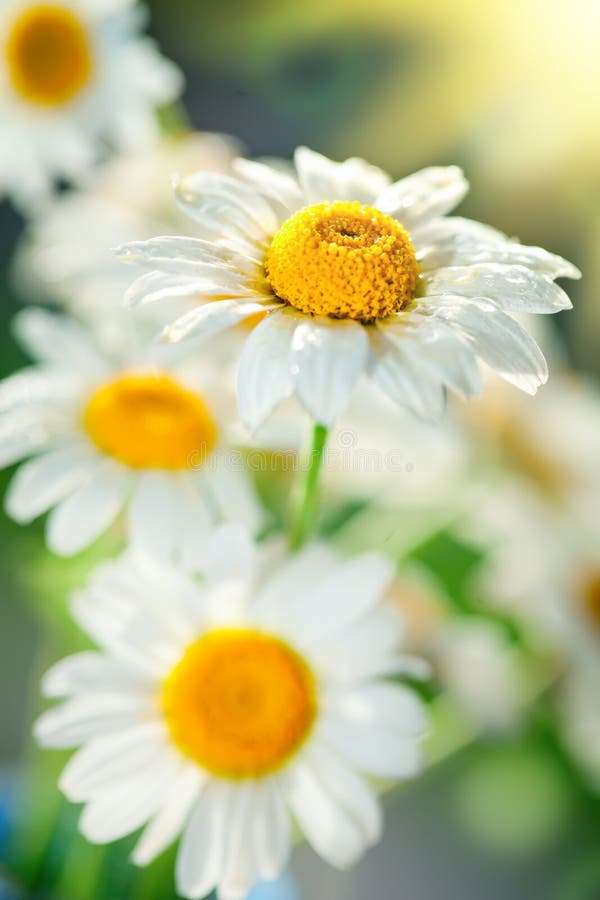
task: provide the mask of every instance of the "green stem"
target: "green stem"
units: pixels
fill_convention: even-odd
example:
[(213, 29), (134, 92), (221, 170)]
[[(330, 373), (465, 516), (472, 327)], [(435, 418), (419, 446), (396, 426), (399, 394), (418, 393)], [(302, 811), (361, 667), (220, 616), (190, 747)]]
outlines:
[(324, 425), (316, 424), (313, 430), (312, 445), (301, 496), (300, 501), (292, 517), (290, 531), (290, 545), (292, 550), (298, 550), (304, 543), (314, 527), (318, 505), (318, 493), (319, 477), (323, 462), (328, 430)]

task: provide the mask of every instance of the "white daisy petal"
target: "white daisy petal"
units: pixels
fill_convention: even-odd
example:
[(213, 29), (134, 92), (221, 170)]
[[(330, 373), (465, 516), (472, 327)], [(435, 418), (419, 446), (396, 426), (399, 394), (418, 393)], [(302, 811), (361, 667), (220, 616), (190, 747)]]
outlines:
[(435, 421), (441, 417), (445, 406), (445, 398), (440, 380), (426, 362), (410, 349), (407, 341), (392, 343), (386, 340), (382, 334), (371, 334), (371, 345), (374, 349), (369, 366), (370, 377), (387, 396), (399, 405), (408, 407), (418, 416), (426, 420)]
[(207, 481), (207, 485), (221, 519), (225, 521), (237, 521), (254, 535), (265, 522), (265, 516), (250, 482), (248, 473), (240, 469), (240, 461), (238, 457), (231, 458), (225, 453), (211, 472)]
[(99, 354), (89, 333), (74, 320), (39, 308), (29, 308), (19, 312), (13, 322), (13, 327), (19, 341), (29, 354), (36, 360), (61, 366), (70, 365), (83, 372), (95, 375), (102, 374), (106, 368), (105, 362)]
[(28, 411), (14, 410), (0, 418), (0, 467), (6, 467), (48, 446), (52, 441), (52, 435), (47, 426)]
[(299, 318), (283, 310), (273, 312), (262, 322), (254, 328), (244, 345), (238, 368), (237, 393), (240, 416), (249, 429), (254, 430), (265, 421), (277, 406), (292, 394), (294, 387), (294, 377), (291, 370), (291, 348), (294, 332), (299, 323)]
[(206, 303), (193, 309), (176, 320), (162, 332), (161, 339), (170, 342), (177, 342), (190, 336), (205, 338), (232, 326), (240, 323), (249, 317), (269, 310), (275, 307), (271, 304), (255, 302), (241, 298), (236, 299), (218, 300)]
[(99, 694), (94, 696), (93, 702), (87, 697), (79, 696), (47, 711), (35, 722), (34, 733), (37, 739), (43, 746), (60, 748), (71, 747), (92, 739), (113, 733), (117, 734), (125, 728), (149, 719), (153, 711), (153, 702), (144, 696), (129, 694), (114, 694), (103, 696)]
[(326, 639), (318, 645), (311, 645), (311, 652), (316, 655), (320, 663), (334, 680), (355, 681), (367, 677), (376, 667), (385, 665), (397, 656), (403, 631), (403, 623), (398, 613), (389, 606), (377, 607), (335, 635), (335, 641)]
[(5, 509), (10, 516), (20, 523), (27, 523), (45, 511), (88, 480), (97, 464), (97, 460), (86, 447), (74, 445), (51, 450), (23, 464), (16, 472), (9, 486), (5, 499)]
[[(427, 369), (434, 375), (438, 383), (447, 385), (465, 397), (477, 396), (482, 390), (482, 376), (475, 352), (463, 338), (444, 322), (428, 319), (415, 332), (413, 336), (408, 336), (407, 326), (403, 321), (387, 320), (379, 326), (384, 336), (396, 344), (406, 343), (406, 348), (411, 350), (412, 359), (419, 357), (425, 360)], [(436, 403), (443, 403), (440, 393), (436, 390), (433, 409), (435, 415)]]
[(182, 480), (179, 493), (179, 511), (180, 531), (176, 549), (179, 555), (179, 562), (185, 571), (201, 571), (205, 561), (206, 547), (213, 525), (213, 518), (207, 508), (205, 501), (193, 475)]
[(174, 782), (165, 803), (149, 822), (137, 843), (132, 854), (132, 861), (139, 866), (146, 866), (172, 844), (184, 828), (191, 811), (197, 800), (205, 780), (197, 766), (184, 764)]
[(250, 294), (239, 275), (226, 269), (218, 269), (205, 276), (174, 275), (168, 272), (154, 271), (145, 274), (136, 279), (126, 293), (124, 299), (125, 306), (132, 308), (164, 300), (182, 299), (213, 298)]
[(374, 205), (383, 212), (392, 215), (408, 228), (416, 227), (425, 220), (430, 219), (446, 214), (459, 204), (468, 191), (468, 184), (460, 168), (454, 166), (426, 168), (384, 188), (376, 199)]
[(347, 406), (353, 390), (366, 365), (368, 353), (368, 341), (364, 330), (358, 323), (347, 320), (333, 320), (322, 317), (315, 317), (299, 324), (293, 335), (291, 369), (296, 381), (295, 391), (301, 401), (316, 422), (330, 426)]
[(258, 879), (258, 868), (253, 842), (248, 840), (253, 821), (255, 787), (253, 781), (241, 782), (234, 794), (227, 839), (226, 855), (223, 876), (219, 884), (218, 892), (220, 900), (245, 900), (250, 889)]
[(319, 724), (319, 735), (328, 746), (335, 750), (348, 762), (364, 773), (385, 778), (405, 778), (414, 777), (421, 769), (423, 764), (422, 753), (414, 739), (401, 737), (381, 728), (372, 728), (366, 731), (361, 725), (330, 715)]
[(307, 634), (311, 641), (321, 640), (361, 617), (379, 601), (394, 577), (394, 567), (390, 560), (380, 554), (374, 552), (361, 555), (336, 567), (332, 573), (324, 578), (319, 585), (306, 595), (298, 595), (294, 603), (288, 604), (289, 612), (298, 622), (298, 632), (302, 635)]
[(0, 381), (0, 413), (5, 414), (10, 411), (28, 406), (42, 406), (50, 402), (55, 402), (57, 398), (68, 400), (73, 396), (73, 381), (64, 371), (58, 371), (54, 366), (34, 366), (21, 370)]
[(169, 794), (177, 773), (176, 759), (166, 756), (161, 759), (145, 766), (135, 775), (114, 785), (111, 791), (104, 792), (84, 807), (79, 822), (79, 829), (89, 842), (102, 844), (115, 841), (136, 830), (154, 814)]
[(293, 813), (309, 843), (320, 856), (336, 868), (345, 869), (355, 864), (366, 848), (366, 841), (359, 825), (332, 793), (331, 787), (317, 776), (312, 766), (306, 763), (296, 765), (290, 773), (289, 802)]
[(137, 775), (143, 767), (155, 764), (157, 757), (165, 757), (164, 726), (159, 721), (132, 726), (115, 734), (92, 739), (75, 753), (64, 768), (59, 781), (59, 787), (72, 802), (82, 802), (93, 799), (104, 790), (112, 788), (116, 782), (124, 782)]
[(230, 206), (238, 209), (248, 221), (256, 227), (255, 235), (260, 236), (272, 235), (277, 229), (280, 223), (268, 201), (250, 186), (232, 177), (216, 173), (202, 171), (175, 182), (175, 194), (180, 205), (194, 218), (203, 219), (206, 214), (206, 208), (219, 199), (226, 206)]
[(229, 814), (233, 801), (234, 787), (224, 782), (213, 781), (206, 786), (200, 796), (186, 826), (179, 848), (176, 864), (176, 878), (177, 890), (182, 896), (191, 900), (199, 900), (207, 895), (220, 881), (223, 875), (227, 842)]
[(501, 309), (511, 312), (526, 313), (551, 313), (572, 308), (572, 304), (565, 292), (557, 285), (543, 276), (528, 270), (524, 267), (490, 263), (470, 266), (458, 266), (438, 269), (423, 276), (426, 294), (436, 295), (448, 294), (474, 298), (483, 297), (495, 301)]
[(137, 482), (128, 511), (128, 534), (134, 548), (152, 560), (162, 559), (168, 561), (173, 559), (179, 531), (182, 525), (178, 515), (179, 508), (176, 495), (177, 486), (171, 473), (153, 470), (141, 474)]
[(51, 550), (59, 555), (68, 556), (76, 553), (85, 548), (110, 526), (123, 506), (129, 478), (128, 472), (109, 463), (103, 463), (87, 481), (55, 507), (47, 520), (47, 542)]
[(41, 689), (46, 697), (59, 697), (71, 694), (81, 694), (95, 691), (116, 693), (127, 688), (142, 692), (147, 691), (152, 683), (150, 679), (123, 662), (94, 651), (84, 651), (61, 660), (54, 665), (44, 676), (41, 683)]
[(291, 213), (303, 205), (303, 196), (297, 182), (291, 177), (285, 173), (277, 170), (271, 166), (252, 160), (240, 158), (234, 160), (232, 166), (236, 174), (252, 184), (255, 188), (270, 199), (279, 203)]
[(261, 624), (272, 627), (286, 622), (286, 607), (291, 603), (301, 606), (303, 598), (309, 595), (334, 568), (337, 562), (335, 555), (330, 548), (322, 544), (309, 544), (293, 557), (285, 562), (275, 573), (270, 574), (265, 583), (258, 591), (253, 603), (253, 614)]
[(444, 267), (476, 265), (490, 263), (523, 266), (552, 279), (561, 277), (580, 278), (582, 273), (575, 266), (566, 260), (541, 248), (522, 245), (514, 240), (510, 240), (501, 232), (481, 223), (459, 217), (450, 217), (430, 221), (410, 232), (422, 272)]
[(256, 550), (246, 528), (239, 524), (224, 524), (216, 530), (210, 540), (207, 550), (207, 563), (204, 569), (207, 579), (214, 581), (234, 579), (246, 580), (252, 576), (256, 563)]
[(544, 356), (536, 343), (519, 324), (501, 311), (493, 302), (482, 299), (467, 300), (459, 297), (428, 298), (427, 303), (433, 313), (456, 327), (471, 345), (479, 357), (503, 378), (527, 393), (534, 394), (539, 386), (547, 381), (548, 369)]
[(252, 828), (253, 843), (257, 861), (258, 875), (264, 880), (274, 880), (285, 870), (291, 850), (291, 829), (289, 817), (278, 781), (267, 781), (257, 788), (255, 799), (255, 813)]
[(381, 727), (402, 737), (421, 737), (427, 732), (428, 722), (423, 705), (414, 691), (400, 684), (377, 682), (332, 692), (327, 701), (329, 707), (335, 714), (355, 723), (363, 725), (366, 729)]
[(389, 181), (388, 177), (382, 171), (360, 159), (350, 159), (339, 164), (305, 147), (301, 147), (296, 150), (294, 158), (300, 184), (307, 205), (323, 202), (353, 200), (372, 205), (377, 194), (385, 188)]
[(238, 269), (253, 271), (256, 267), (256, 261), (247, 258), (228, 247), (220, 247), (213, 242), (209, 242), (199, 238), (172, 236), (164, 236), (142, 241), (131, 242), (115, 250), (115, 254), (125, 261), (139, 263), (150, 266), (154, 263), (159, 267), (168, 262), (197, 263), (214, 266), (220, 263), (226, 267), (232, 266)]
[(329, 788), (335, 798), (351, 817), (361, 830), (366, 846), (371, 847), (381, 839), (383, 825), (383, 816), (381, 806), (372, 788), (362, 777), (358, 775), (337, 755), (321, 744), (316, 743), (307, 750), (307, 760), (321, 779)]

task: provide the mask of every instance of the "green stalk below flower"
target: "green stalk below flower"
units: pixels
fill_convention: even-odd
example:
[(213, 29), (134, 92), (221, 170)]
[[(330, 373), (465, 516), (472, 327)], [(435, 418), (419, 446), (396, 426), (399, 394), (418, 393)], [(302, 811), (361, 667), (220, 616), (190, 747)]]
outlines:
[(318, 513), (319, 482), (328, 434), (327, 426), (316, 424), (313, 429), (312, 444), (300, 501), (291, 519), (290, 534), (290, 546), (292, 550), (298, 550), (305, 542), (313, 530)]

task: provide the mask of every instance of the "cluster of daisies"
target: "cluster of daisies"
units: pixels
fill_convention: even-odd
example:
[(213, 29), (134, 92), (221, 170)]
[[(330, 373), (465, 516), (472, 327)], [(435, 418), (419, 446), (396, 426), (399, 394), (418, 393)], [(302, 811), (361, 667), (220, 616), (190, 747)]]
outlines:
[[(298, 833), (331, 865), (348, 868), (382, 835), (380, 788), (421, 771), (429, 716), (416, 683), (433, 671), (468, 719), (486, 727), (510, 727), (527, 701), (513, 648), (495, 619), (450, 618), (440, 586), (422, 572), (395, 566), (426, 520), (493, 549), (477, 577), (491, 606), (517, 613), (572, 663), (578, 639), (593, 645), (585, 617), (600, 618), (600, 564), (580, 560), (589, 579), (575, 586), (575, 557), (562, 537), (575, 519), (592, 535), (591, 494), (575, 450), (569, 471), (568, 445), (551, 405), (520, 408), (510, 393), (515, 386), (531, 396), (548, 379), (547, 361), (528, 330), (531, 314), (551, 314), (571, 307), (557, 278), (578, 278), (577, 268), (554, 254), (521, 243), (488, 226), (452, 214), (468, 187), (458, 167), (428, 168), (397, 181), (358, 158), (336, 163), (303, 147), (291, 163), (241, 159), (234, 141), (215, 135), (159, 135), (155, 107), (176, 100), (181, 76), (140, 33), (143, 12), (130, 0), (16, 0), (2, 6), (0, 185), (30, 216), (14, 272), (29, 296), (61, 308), (26, 307), (15, 319), (15, 335), (33, 363), (0, 383), (0, 463), (17, 466), (4, 500), (8, 515), (23, 525), (45, 514), (47, 547), (60, 556), (76, 555), (109, 530), (123, 543), (123, 555), (100, 565), (71, 601), (72, 616), (97, 646), (54, 664), (42, 681), (45, 695), (62, 700), (37, 719), (35, 737), (46, 747), (77, 748), (59, 779), (67, 799), (84, 805), (78, 827), (90, 842), (108, 843), (141, 829), (132, 862), (143, 867), (179, 839), (175, 879), (181, 897), (243, 900), (256, 882), (279, 877)], [(360, 495), (367, 500), (350, 526), (374, 544), (356, 555), (318, 529), (320, 501)], [(274, 483), (282, 450), (294, 463), (286, 510), (278, 516), (257, 487), (257, 462)], [(484, 443), (520, 473), (504, 480), (474, 477), (473, 446)], [(519, 555), (533, 533), (554, 535), (558, 552), (526, 561), (530, 584), (519, 578)], [(360, 479), (348, 461), (364, 440), (382, 464)], [(452, 404), (441, 425), (448, 396), (478, 396), (485, 378), (493, 385), (482, 407)], [(593, 646), (583, 676), (564, 685), (579, 697), (591, 677)], [(385, 533), (386, 505), (405, 543), (398, 549)], [(559, 567), (570, 598), (580, 589), (587, 605), (565, 600), (553, 573)], [(387, 454), (400, 446), (411, 455), (400, 473)], [(327, 454), (328, 440), (346, 449), (335, 464)], [(306, 432), (314, 438), (305, 464), (300, 450)], [(56, 198), (51, 191), (60, 179), (73, 186)], [(563, 700), (565, 720), (579, 707)], [(568, 734), (586, 730), (578, 719)], [(168, 173), (177, 170), (172, 197)]]

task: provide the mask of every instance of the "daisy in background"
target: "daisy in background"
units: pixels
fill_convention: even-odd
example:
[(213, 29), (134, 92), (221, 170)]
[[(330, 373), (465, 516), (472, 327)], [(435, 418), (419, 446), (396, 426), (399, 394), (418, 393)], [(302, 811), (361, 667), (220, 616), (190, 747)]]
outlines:
[(126, 507), (130, 541), (154, 558), (167, 558), (193, 569), (202, 563), (204, 540), (216, 521), (236, 520), (256, 530), (263, 516), (239, 457), (228, 448), (227, 431), (236, 416), (233, 388), (229, 391), (222, 371), (217, 380), (211, 366), (196, 362), (193, 367), (175, 365), (171, 354), (130, 351), (128, 356), (115, 359), (102, 354), (90, 333), (74, 320), (39, 309), (26, 309), (16, 318), (16, 333), (36, 364), (0, 382), (0, 431), (3, 437), (0, 462), (3, 466), (31, 457), (19, 467), (10, 484), (4, 504), (9, 515), (22, 524), (50, 510), (46, 528), (48, 546), (59, 555), (70, 555), (83, 549), (108, 528)]
[(424, 567), (411, 562), (405, 562), (388, 593), (387, 600), (400, 614), (405, 624), (405, 645), (409, 651), (427, 660), (443, 692), (444, 700), (448, 700), (471, 731), (497, 734), (513, 731), (522, 722), (527, 703), (535, 693), (526, 664), (526, 657), (521, 647), (510, 639), (505, 628), (482, 614), (459, 614), (453, 601), (433, 574)]
[(183, 79), (175, 66), (161, 57), (153, 41), (141, 35), (146, 10), (132, 0), (55, 0), (44, 3), (33, 0), (3, 0), (0, 9), (0, 193), (8, 193), (25, 208), (46, 197), (57, 179), (80, 180), (109, 147), (142, 146), (158, 137), (155, 108), (176, 99)]
[(539, 248), (526, 247), (477, 222), (447, 216), (467, 192), (467, 183), (458, 167), (426, 169), (392, 184), (383, 171), (354, 158), (338, 164), (303, 147), (296, 152), (294, 172), (242, 159), (234, 161), (235, 177), (198, 173), (176, 184), (177, 201), (198, 223), (198, 238), (164, 237), (124, 246), (120, 255), (151, 270), (132, 285), (126, 300), (133, 307), (179, 297), (196, 298), (197, 306), (164, 329), (167, 341), (215, 333), (248, 318), (263, 318), (246, 340), (239, 367), (238, 402), (243, 420), (252, 430), (262, 423), (280, 402), (295, 394), (315, 422), (329, 427), (347, 406), (355, 385), (365, 373), (393, 400), (426, 418), (436, 418), (443, 409), (446, 386), (470, 397), (481, 389), (480, 360), (508, 381), (531, 394), (547, 379), (547, 366), (539, 348), (510, 313), (554, 313), (572, 305), (554, 278), (580, 276), (575, 266)]
[(490, 381), (480, 402), (464, 408), (464, 422), (470, 426), (486, 462), (471, 483), (465, 496), (466, 517), (460, 526), (463, 537), (485, 549), (485, 559), (480, 574), (479, 590), (491, 601), (526, 625), (534, 638), (561, 646), (566, 625), (577, 611), (587, 608), (584, 602), (569, 602), (567, 598), (586, 594), (586, 583), (596, 584), (599, 530), (597, 510), (600, 506), (600, 395), (594, 385), (571, 373), (560, 373), (539, 397), (529, 399), (510, 392), (498, 381)]
[[(114, 157), (80, 187), (60, 195), (31, 221), (19, 246), (15, 270), (17, 284), (22, 293), (36, 301), (56, 302), (83, 319), (105, 343), (118, 346), (130, 329), (131, 314), (122, 308), (122, 297), (130, 282), (130, 271), (117, 260), (111, 252), (116, 243), (146, 238), (173, 230), (194, 232), (194, 226), (173, 203), (170, 181), (173, 171), (186, 173), (206, 169), (224, 173), (228, 170), (237, 148), (231, 139), (208, 133), (191, 133), (175, 137), (168, 137), (141, 149)], [(143, 319), (148, 321), (152, 334), (174, 313), (172, 308), (158, 310), (150, 307)], [(183, 307), (180, 301), (175, 308), (181, 312)], [(184, 300), (183, 310), (190, 307)]]
[(596, 699), (600, 690), (600, 529), (597, 512), (600, 505), (600, 396), (596, 387), (573, 374), (560, 374), (536, 399), (511, 396), (499, 383), (490, 383), (471, 422), (490, 462), (498, 464), (498, 471), (488, 464), (487, 477), (477, 477), (469, 488), (468, 514), (460, 526), (461, 535), (484, 550), (484, 559), (472, 587), (484, 604), (511, 616), (521, 627), (531, 648), (554, 661), (556, 677), (551, 696), (555, 699), (563, 741), (593, 783), (600, 786), (600, 764), (595, 736), (600, 730)]
[(401, 673), (423, 674), (423, 663), (399, 652), (403, 628), (398, 614), (379, 603), (393, 575), (394, 565), (380, 554), (367, 554), (341, 563), (326, 545), (310, 545), (294, 557), (275, 562), (265, 547), (260, 557), (241, 527), (225, 526), (210, 540), (202, 582), (173, 569), (143, 566), (131, 555), (102, 566), (72, 604), (76, 620), (101, 648), (62, 660), (45, 677), (42, 688), (48, 696), (68, 698), (42, 716), (34, 730), (44, 747), (80, 747), (63, 772), (59, 785), (71, 801), (85, 804), (78, 826), (90, 842), (107, 843), (144, 827), (133, 852), (133, 862), (146, 866), (181, 834), (176, 865), (177, 892), (187, 898), (202, 898), (216, 888), (221, 900), (242, 900), (257, 881), (276, 879), (286, 866), (292, 842), (291, 816), (315, 851), (335, 867), (348, 868), (381, 837), (382, 811), (366, 774), (386, 779), (411, 778), (421, 769), (420, 740), (427, 726), (423, 705), (414, 691), (396, 680)]

